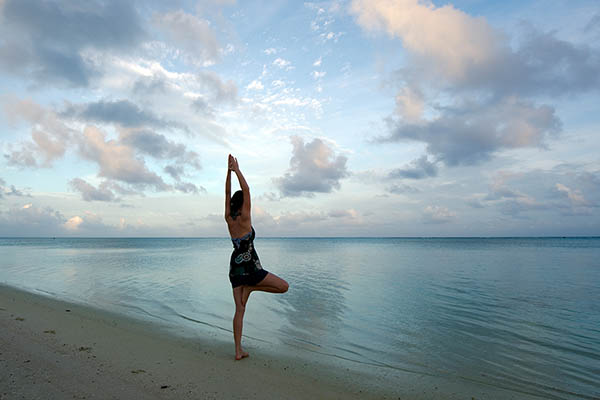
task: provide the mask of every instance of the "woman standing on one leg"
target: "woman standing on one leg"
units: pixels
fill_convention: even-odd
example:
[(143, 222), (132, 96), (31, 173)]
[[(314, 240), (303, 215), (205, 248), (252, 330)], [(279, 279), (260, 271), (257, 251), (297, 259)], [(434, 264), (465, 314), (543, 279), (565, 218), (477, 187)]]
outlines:
[[(276, 293), (285, 293), (288, 289), (288, 282), (263, 269), (253, 244), (255, 233), (251, 223), (251, 202), (249, 188), (239, 168), (237, 161), (233, 156), (229, 155), (225, 192), (225, 218), (234, 248), (230, 261), (229, 278), (233, 288), (233, 295), (236, 309), (233, 321), (233, 329), (236, 355), (234, 359), (239, 360), (250, 355), (242, 349), (241, 342), (244, 312), (250, 293), (255, 290)], [(236, 175), (242, 190), (236, 192), (231, 197), (231, 174), (232, 170)]]

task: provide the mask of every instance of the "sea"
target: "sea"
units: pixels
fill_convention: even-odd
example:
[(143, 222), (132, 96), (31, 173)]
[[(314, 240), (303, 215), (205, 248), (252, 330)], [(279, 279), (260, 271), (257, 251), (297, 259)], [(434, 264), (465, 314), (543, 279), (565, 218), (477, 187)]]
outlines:
[[(558, 238), (260, 238), (260, 231), (254, 243), (264, 268), (288, 281), (291, 289), (285, 294), (253, 293), (248, 302), (244, 325), (245, 340), (257, 347), (286, 346), (308, 356), (315, 353), (362, 369), (371, 367), (444, 377), (459, 383), (476, 383), (505, 390), (547, 399), (600, 399), (600, 237)], [(151, 322), (184, 337), (211, 337), (232, 342), (233, 295), (227, 274), (232, 244), (228, 238), (0, 238), (0, 283)]]

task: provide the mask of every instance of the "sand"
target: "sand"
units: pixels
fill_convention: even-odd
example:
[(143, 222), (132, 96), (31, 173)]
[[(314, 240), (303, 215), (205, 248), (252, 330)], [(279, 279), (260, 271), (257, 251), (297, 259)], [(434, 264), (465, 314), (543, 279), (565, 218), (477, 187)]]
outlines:
[(355, 383), (360, 382), (350, 371), (333, 371), (325, 366), (285, 356), (274, 359), (267, 354), (254, 354), (241, 361), (233, 361), (233, 344), (178, 338), (155, 329), (147, 323), (8, 287), (0, 285), (0, 399), (187, 399), (254, 399), (281, 399), (285, 398), (306, 399), (326, 398), (330, 399), (399, 398), (394, 394), (379, 390), (375, 381), (372, 385)]

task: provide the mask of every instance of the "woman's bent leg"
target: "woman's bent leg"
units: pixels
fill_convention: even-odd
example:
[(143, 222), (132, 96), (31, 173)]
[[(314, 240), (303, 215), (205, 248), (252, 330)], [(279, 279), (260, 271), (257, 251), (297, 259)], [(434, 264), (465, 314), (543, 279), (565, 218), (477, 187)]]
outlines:
[(244, 286), (242, 294), (242, 303), (245, 307), (250, 294), (253, 291), (261, 291), (273, 293), (284, 293), (288, 291), (289, 285), (286, 281), (274, 274), (269, 272), (264, 279), (254, 286)]
[(234, 359), (239, 360), (243, 358), (248, 357), (249, 354), (242, 349), (241, 343), (243, 324), (243, 319), (245, 311), (245, 302), (242, 303), (242, 299), (244, 286), (239, 286), (233, 289), (233, 293), (235, 304), (235, 312), (233, 320), (233, 329), (235, 348), (236, 355)]
[(272, 273), (269, 272), (264, 279), (255, 286), (256, 290), (265, 291), (275, 293), (284, 293), (288, 291), (289, 285), (285, 280)]

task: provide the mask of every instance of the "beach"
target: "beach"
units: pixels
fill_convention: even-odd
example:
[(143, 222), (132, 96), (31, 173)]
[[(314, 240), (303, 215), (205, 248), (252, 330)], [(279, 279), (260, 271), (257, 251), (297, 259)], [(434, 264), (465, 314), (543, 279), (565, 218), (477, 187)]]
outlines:
[(214, 271), (229, 254), (221, 239), (2, 239), (0, 248), (0, 398), (131, 398), (131, 393), (142, 393), (142, 398), (282, 398), (479, 399), (597, 399), (598, 316), (596, 303), (599, 241), (595, 239), (269, 239), (259, 241), (264, 266), (291, 282), (287, 294), (253, 293), (246, 308), (243, 343), (251, 357), (235, 362), (231, 324), (234, 310), (230, 284), (223, 273)]
[[(360, 374), (355, 371), (321, 362), (318, 358), (293, 357), (258, 352), (241, 361), (233, 361), (232, 344), (201, 339), (191, 340), (166, 334), (145, 322), (5, 286), (0, 286), (0, 399), (175, 399), (465, 399), (465, 384), (421, 374), (403, 373), (399, 371)], [(519, 399), (538, 398), (483, 385), (469, 384), (469, 399)]]
[(362, 399), (367, 398), (399, 398), (391, 394), (355, 382), (365, 382), (347, 371), (323, 370), (322, 366), (284, 357), (274, 359), (264, 354), (251, 354), (250, 358), (237, 362), (233, 360), (233, 345), (205, 343), (201, 340), (186, 340), (163, 334), (146, 323), (7, 287), (1, 285), (0, 294), (0, 398), (54, 399), (197, 398), (255, 398), (270, 399), (293, 398), (303, 399), (326, 398)]

